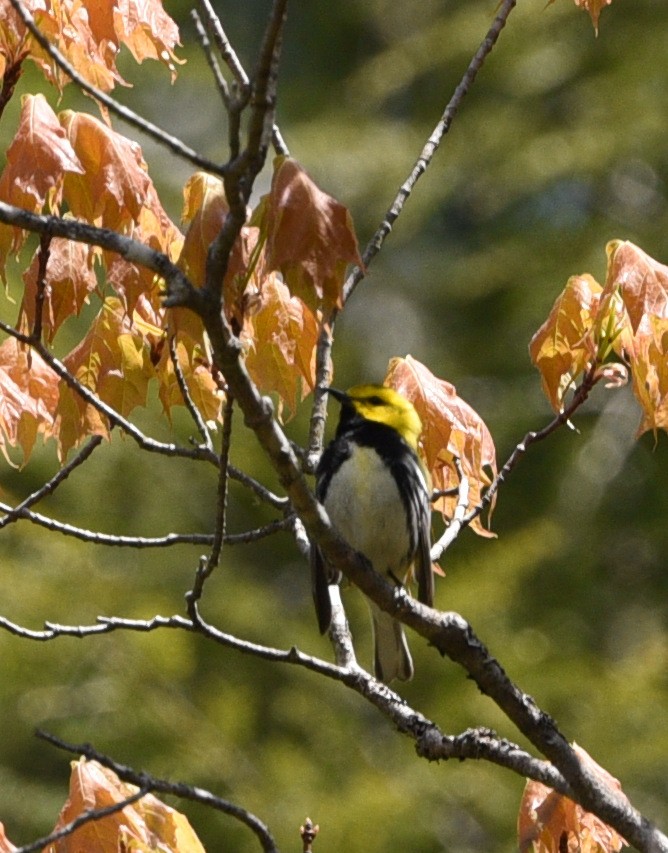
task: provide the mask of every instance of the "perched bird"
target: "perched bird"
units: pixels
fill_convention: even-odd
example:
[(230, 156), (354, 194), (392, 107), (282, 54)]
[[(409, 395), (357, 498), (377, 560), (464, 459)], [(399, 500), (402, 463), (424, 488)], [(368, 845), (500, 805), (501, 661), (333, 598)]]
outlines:
[[(325, 508), (333, 524), (350, 546), (367, 558), (375, 570), (389, 577), (392, 583), (403, 583), (415, 578), (418, 584), (418, 600), (432, 606), (434, 589), (430, 552), (430, 501), (426, 475), (419, 460), (417, 448), (422, 425), (414, 406), (397, 391), (384, 386), (357, 385), (344, 392), (330, 388), (329, 393), (341, 403), (341, 413), (335, 436), (323, 453), (316, 472), (316, 495)], [(393, 679), (408, 680), (413, 676), (413, 664), (401, 624), (370, 601), (374, 638), (374, 668), (376, 677), (387, 683)], [(330, 625), (332, 611), (327, 584), (340, 582), (340, 576), (327, 565), (316, 546), (311, 556), (313, 593), (320, 630), (323, 634)]]

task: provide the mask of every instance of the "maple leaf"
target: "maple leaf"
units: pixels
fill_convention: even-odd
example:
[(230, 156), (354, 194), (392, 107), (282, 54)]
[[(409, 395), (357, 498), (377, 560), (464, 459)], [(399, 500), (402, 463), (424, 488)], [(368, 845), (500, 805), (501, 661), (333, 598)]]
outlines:
[[(63, 360), (69, 372), (83, 385), (126, 418), (135, 407), (145, 405), (148, 381), (156, 375), (150, 359), (150, 348), (144, 337), (134, 326), (120, 300), (115, 297), (108, 297), (84, 338)], [(62, 380), (56, 413), (56, 426), (54, 431), (58, 438), (60, 458), (65, 458), (69, 450), (88, 435), (100, 435), (109, 439), (109, 426), (106, 417)]]
[[(91, 293), (97, 287), (97, 279), (93, 267), (94, 251), (88, 245), (60, 238), (55, 238), (50, 242), (49, 253), (45, 279), (44, 300), (42, 311), (42, 327), (47, 343), (51, 342), (61, 325), (71, 316), (78, 316)], [(20, 310), (21, 324), (24, 328), (31, 329), (35, 321), (35, 315), (39, 256), (36, 252), (30, 267), (23, 275), (25, 286)]]
[[(391, 359), (384, 382), (397, 390), (413, 403), (422, 421), (421, 450), (435, 490), (449, 489), (459, 485), (460, 478), (457, 465), (469, 483), (469, 510), (480, 504), (483, 490), (492, 482), (488, 469), (495, 476), (497, 470), (494, 443), (488, 428), (477, 413), (457, 395), (455, 387), (447, 381), (437, 378), (423, 364), (411, 357)], [(440, 497), (433, 506), (441, 512), (446, 520), (451, 519), (458, 500), (456, 494)], [(479, 535), (491, 535), (477, 518), (471, 525)]]
[(186, 183), (183, 190), (184, 202), (182, 214), (182, 222), (187, 228), (178, 264), (194, 285), (202, 287), (206, 280), (206, 266), (208, 249), (219, 233), (224, 224), (229, 209), (222, 180), (198, 171)]
[[(212, 375), (211, 363), (201, 345), (188, 335), (178, 334), (176, 340), (176, 348), (177, 362), (188, 389), (190, 397), (206, 422), (212, 424), (221, 420), (222, 406), (224, 395)], [(169, 419), (172, 407), (185, 405), (182, 393), (176, 377), (169, 349), (166, 345), (162, 350), (160, 359), (156, 366), (156, 373), (159, 383), (158, 395), (165, 413)]]
[(602, 291), (601, 287), (589, 274), (571, 277), (562, 292), (555, 301), (548, 317), (531, 339), (529, 350), (532, 362), (540, 371), (543, 388), (554, 410), (558, 412), (563, 409), (564, 396), (579, 375), (584, 372), (596, 356), (597, 346), (592, 333)]
[(23, 452), (23, 465), (27, 462), (38, 434), (48, 437), (52, 431), (55, 411), (58, 399), (58, 378), (39, 356), (10, 336), (0, 347), (0, 449), (7, 460), (12, 464), (7, 451), (7, 446), (20, 446)]
[(605, 287), (606, 292), (619, 291), (631, 323), (632, 333), (636, 333), (645, 315), (668, 318), (668, 267), (654, 260), (641, 249), (628, 241), (614, 240), (607, 243), (608, 266)]
[(293, 296), (285, 283), (274, 273), (266, 277), (241, 337), (247, 348), (246, 365), (251, 376), (261, 390), (275, 392), (279, 397), (278, 416), (282, 417), (284, 405), (289, 409), (290, 415), (294, 414), (299, 400), (315, 387), (315, 352), (318, 335), (318, 328), (315, 316), (298, 296)]
[[(559, 853), (563, 850), (574, 851), (581, 853), (617, 853), (627, 843), (615, 830), (571, 800), (534, 780), (528, 780), (523, 794), (518, 817), (519, 850), (524, 853), (532, 850), (536, 853)], [(615, 791), (621, 791), (621, 784), (590, 757), (586, 751), (574, 743), (573, 748), (581, 761), (597, 778), (601, 785)]]
[(74, 150), (83, 167), (83, 174), (69, 173), (65, 179), (64, 193), (73, 214), (91, 223), (125, 233), (131, 224), (138, 221), (152, 185), (142, 154), (141, 147), (135, 142), (115, 132), (101, 121), (86, 113), (79, 113), (68, 110), (60, 114), (60, 121)]
[[(175, 63), (182, 64), (185, 60), (178, 60), (173, 50), (180, 44), (178, 26), (165, 11), (160, 0), (117, 0), (113, 6), (113, 25), (119, 42), (127, 46), (138, 63), (146, 59), (155, 59), (163, 63), (171, 73), (172, 83), (176, 75)], [(93, 4), (101, 6), (105, 4)]]
[(292, 294), (301, 297), (311, 308), (322, 307), (326, 316), (335, 308), (342, 308), (344, 275), (348, 265), (353, 263), (363, 268), (351, 216), (347, 208), (319, 188), (295, 160), (284, 156), (275, 157), (271, 189), (257, 208), (253, 223), (259, 225), (266, 242), (266, 260), (268, 269), (280, 271)]
[[(140, 799), (98, 820), (84, 823), (68, 836), (46, 848), (44, 853), (64, 853), (75, 850), (94, 850), (98, 853), (115, 853), (119, 850), (163, 851), (167, 853), (204, 853), (204, 849), (185, 816), (163, 803), (153, 795), (148, 794)], [(71, 763), (69, 795), (53, 831), (61, 829), (87, 810), (104, 808), (123, 801), (137, 793), (139, 789), (121, 781), (115, 773), (96, 762), (82, 758)]]
[[(84, 169), (57, 118), (43, 95), (27, 95), (22, 98), (18, 129), (7, 151), (7, 162), (0, 178), (0, 199), (8, 203), (40, 214), (45, 207), (50, 212), (57, 213), (62, 196), (65, 176), (69, 174), (83, 175)], [(0, 229), (0, 268), (3, 272), (7, 254), (11, 251), (18, 252), (26, 237), (25, 231), (2, 225)]]

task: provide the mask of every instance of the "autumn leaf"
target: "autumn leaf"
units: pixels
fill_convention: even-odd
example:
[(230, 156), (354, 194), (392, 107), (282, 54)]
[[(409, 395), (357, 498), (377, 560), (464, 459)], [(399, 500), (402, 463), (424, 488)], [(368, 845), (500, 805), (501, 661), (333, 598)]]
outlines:
[(114, 131), (102, 122), (88, 114), (68, 110), (60, 114), (59, 118), (71, 145), (84, 168), (82, 174), (67, 174), (65, 181), (65, 194), (73, 214), (93, 224), (119, 231), (124, 234), (130, 224), (138, 220), (152, 183), (149, 177), (140, 146), (135, 142)]
[(51, 434), (58, 397), (58, 378), (39, 356), (10, 336), (0, 346), (0, 449), (7, 460), (12, 465), (7, 448), (19, 446), (23, 452), (23, 464), (27, 462), (39, 433), (47, 437)]
[[(112, 7), (114, 28), (119, 44), (124, 44), (130, 51), (138, 63), (150, 58), (161, 62), (169, 69), (173, 81), (176, 75), (175, 63), (182, 64), (185, 60), (178, 60), (173, 50), (180, 44), (178, 27), (171, 17), (166, 13), (160, 0), (118, 0)], [(93, 8), (98, 9), (106, 4), (93, 3)]]
[[(165, 853), (204, 853), (204, 849), (185, 816), (163, 803), (153, 795), (148, 794), (138, 800), (98, 820), (85, 822), (73, 832), (46, 848), (44, 853), (77, 853), (85, 850), (97, 853), (116, 853), (120, 850), (132, 850), (161, 851)], [(120, 780), (115, 773), (96, 762), (82, 759), (71, 763), (69, 796), (59, 816), (54, 831), (63, 828), (87, 810), (107, 808), (120, 803), (137, 793), (139, 789)]]
[(288, 288), (276, 274), (271, 274), (263, 282), (257, 301), (242, 333), (242, 341), (247, 348), (246, 365), (251, 376), (261, 390), (276, 393), (279, 399), (278, 414), (282, 417), (284, 405), (288, 408), (290, 414), (294, 414), (298, 402), (315, 386), (315, 352), (318, 335), (316, 317), (298, 296), (292, 296)]
[(607, 244), (608, 266), (605, 287), (606, 292), (619, 291), (631, 322), (632, 332), (636, 333), (644, 316), (668, 318), (668, 267), (656, 261), (635, 245), (627, 241), (613, 240)]
[[(523, 795), (518, 816), (518, 836), (520, 853), (559, 853), (563, 850), (574, 851), (581, 853), (617, 853), (627, 843), (617, 832), (571, 800), (538, 782), (528, 779)], [(581, 762), (597, 779), (602, 786), (616, 792), (622, 792), (620, 783), (592, 759), (584, 749), (574, 743), (573, 747)]]
[(186, 183), (183, 190), (184, 200), (182, 215), (182, 221), (187, 228), (178, 264), (194, 285), (202, 287), (206, 280), (206, 265), (208, 249), (222, 228), (229, 209), (222, 180), (198, 171)]
[[(201, 346), (187, 335), (176, 335), (176, 352), (177, 362), (191, 398), (207, 424), (212, 424), (220, 420), (224, 395), (213, 376), (210, 361)], [(164, 345), (160, 359), (156, 366), (156, 373), (159, 383), (158, 395), (165, 413), (169, 418), (173, 406), (181, 406), (185, 404), (169, 351), (169, 347)]]
[(275, 158), (271, 190), (262, 200), (253, 219), (266, 239), (266, 254), (268, 269), (280, 271), (292, 294), (298, 296), (312, 308), (322, 307), (327, 316), (333, 308), (342, 308), (343, 285), (346, 268), (350, 264), (364, 265), (360, 256), (351, 216), (348, 209), (318, 187), (296, 161), (283, 155)]
[[(22, 98), (18, 129), (7, 151), (7, 162), (0, 178), (0, 200), (36, 213), (40, 213), (45, 209), (56, 214), (62, 197), (65, 177), (68, 173), (82, 175), (84, 169), (57, 118), (43, 95), (27, 95)], [(26, 231), (0, 225), (0, 268), (4, 279), (4, 268), (7, 255), (11, 252), (17, 253), (26, 239)]]
[[(135, 407), (145, 405), (149, 380), (155, 376), (148, 345), (143, 336), (133, 325), (120, 300), (114, 297), (108, 297), (92, 323), (85, 337), (62, 361), (77, 381), (126, 418)], [(105, 416), (66, 383), (61, 380), (55, 430), (59, 443), (59, 454), (63, 459), (69, 450), (88, 435), (99, 435), (108, 438), (110, 426)]]
[[(51, 343), (57, 331), (69, 317), (79, 315), (90, 294), (97, 287), (97, 280), (93, 267), (94, 252), (90, 247), (84, 244), (55, 237), (49, 244), (49, 256), (46, 270), (42, 316), (42, 327), (46, 341)], [(23, 275), (25, 285), (20, 313), (20, 324), (28, 331), (33, 328), (35, 317), (39, 256), (36, 252), (30, 267)]]
[(597, 355), (597, 345), (592, 333), (602, 291), (601, 287), (589, 274), (571, 277), (562, 292), (557, 298), (546, 320), (532, 337), (529, 348), (532, 363), (540, 370), (543, 388), (554, 410), (562, 411), (566, 392), (573, 387), (574, 382), (588, 367)]
[[(413, 403), (422, 421), (421, 450), (435, 489), (444, 490), (458, 487), (460, 480), (458, 465), (469, 483), (469, 496), (468, 509), (472, 509), (479, 504), (484, 490), (492, 481), (497, 469), (494, 444), (490, 432), (478, 414), (458, 396), (453, 385), (436, 377), (422, 364), (410, 356), (403, 358), (394, 358), (390, 361), (384, 383), (396, 389)], [(456, 494), (440, 497), (434, 506), (448, 520), (452, 518), (458, 499)], [(491, 535), (477, 518), (471, 525), (480, 535)]]
[(612, 0), (575, 0), (576, 5), (586, 10), (589, 14), (592, 20), (596, 32), (598, 32), (598, 24), (600, 13), (604, 7), (611, 4)]

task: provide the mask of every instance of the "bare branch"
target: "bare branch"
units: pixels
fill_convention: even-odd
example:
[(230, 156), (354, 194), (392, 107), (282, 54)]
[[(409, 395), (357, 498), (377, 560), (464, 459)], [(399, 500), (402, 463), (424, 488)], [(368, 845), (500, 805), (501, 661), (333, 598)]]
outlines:
[(219, 811), (238, 820), (252, 830), (266, 853), (278, 853), (278, 849), (268, 828), (261, 820), (249, 811), (235, 804), (216, 796), (205, 789), (179, 782), (173, 782), (155, 777), (144, 771), (138, 772), (127, 766), (119, 763), (97, 750), (89, 744), (72, 745), (49, 733), (38, 730), (36, 736), (58, 748), (77, 755), (83, 755), (88, 760), (95, 761), (115, 773), (122, 781), (140, 787), (143, 796), (150, 792), (166, 794), (196, 802)]
[[(0, 511), (7, 513), (0, 521), (0, 529), (11, 521), (26, 520), (44, 528), (91, 544), (139, 549), (172, 547), (178, 544), (212, 546), (214, 542), (214, 534), (188, 533), (171, 533), (157, 537), (148, 537), (108, 534), (97, 531), (93, 531), (56, 520), (20, 505), (15, 508), (0, 501)], [(286, 517), (269, 523), (260, 527), (236, 534), (225, 534), (223, 542), (227, 545), (246, 544), (260, 540), (281, 531), (290, 531), (295, 523), (292, 518)]]
[(225, 79), (220, 68), (217, 60), (213, 52), (211, 44), (198, 12), (193, 9), (190, 14), (195, 25), (196, 33), (206, 58), (225, 107), (229, 110), (231, 102), (231, 96)]
[(101, 103), (113, 113), (157, 142), (165, 146), (175, 154), (188, 161), (199, 168), (220, 176), (224, 175), (227, 166), (217, 164), (200, 155), (177, 138), (161, 129), (86, 81), (51, 42), (41, 33), (32, 16), (25, 8), (20, 0), (10, 0), (13, 7), (34, 38), (60, 69), (85, 92)]
[[(366, 268), (379, 251), (402, 211), (417, 182), (430, 165), (443, 138), (447, 133), (463, 99), (471, 87), (478, 73), (497, 41), (517, 0), (503, 0), (493, 23), (479, 47), (427, 142), (424, 146), (409, 175), (400, 188), (383, 220), (367, 245), (361, 257)], [(344, 297), (346, 301), (364, 276), (364, 270), (356, 266), (348, 275), (344, 289)]]
[(468, 506), (469, 490), (469, 483), (468, 478), (464, 475), (460, 465), (456, 462), (460, 479), (459, 486), (459, 492), (457, 504), (451, 520), (447, 528), (437, 542), (432, 545), (431, 552), (431, 560), (437, 563), (447, 549), (457, 537), (465, 525), (466, 511)]
[(7, 513), (0, 521), (0, 529), (20, 518), (25, 518), (24, 512), (47, 496), (51, 495), (61, 483), (65, 481), (71, 473), (88, 459), (96, 448), (101, 444), (102, 440), (101, 436), (93, 436), (73, 457), (70, 461), (59, 470), (50, 480), (15, 507), (9, 507), (5, 509), (5, 504), (0, 504), (0, 508)]
[(470, 510), (468, 514), (462, 519), (462, 526), (468, 525), (482, 513), (485, 508), (491, 504), (500, 486), (516, 466), (526, 451), (528, 447), (545, 439), (559, 428), (569, 423), (570, 419), (579, 408), (584, 404), (593, 388), (602, 377), (598, 372), (598, 366), (594, 363), (585, 374), (580, 385), (576, 389), (570, 404), (559, 413), (540, 431), (529, 431), (514, 449), (477, 506)]
[(36, 341), (41, 341), (42, 336), (43, 316), (43, 310), (45, 298), (47, 268), (50, 255), (50, 250), (51, 236), (47, 233), (43, 233), (40, 238), (40, 244), (38, 252), (38, 266), (36, 280), (35, 307), (34, 309), (35, 313), (33, 328), (31, 332), (31, 338)]
[(184, 403), (194, 422), (207, 449), (213, 453), (214, 450), (210, 432), (202, 415), (193, 400), (179, 363), (176, 342), (176, 334), (170, 333), (168, 338), (170, 358), (173, 367), (176, 380)]

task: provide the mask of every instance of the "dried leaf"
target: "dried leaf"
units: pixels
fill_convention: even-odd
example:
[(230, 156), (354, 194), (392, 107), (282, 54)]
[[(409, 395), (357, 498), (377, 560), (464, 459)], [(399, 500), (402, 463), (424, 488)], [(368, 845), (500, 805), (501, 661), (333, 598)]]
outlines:
[[(97, 287), (97, 279), (93, 267), (94, 251), (87, 245), (60, 238), (55, 238), (50, 242), (49, 257), (46, 271), (42, 320), (42, 326), (46, 342), (51, 343), (60, 326), (71, 316), (78, 316), (90, 294)], [(25, 286), (20, 314), (22, 322), (29, 329), (33, 327), (35, 316), (39, 257), (37, 252), (30, 267), (23, 275)]]
[(48, 437), (52, 431), (55, 411), (58, 400), (58, 382), (56, 374), (44, 363), (40, 356), (10, 337), (0, 347), (0, 449), (10, 462), (6, 446), (21, 447), (23, 454), (23, 464), (27, 462), (38, 434)]
[[(569, 799), (538, 782), (529, 779), (525, 787), (518, 817), (518, 832), (519, 848), (522, 853), (532, 850), (536, 853), (560, 853), (565, 850), (581, 853), (617, 853), (627, 843), (616, 831)], [(580, 747), (574, 744), (574, 748), (583, 764), (595, 775), (603, 786), (615, 791), (621, 792), (621, 784), (599, 765)]]
[[(136, 802), (98, 820), (84, 823), (72, 833), (46, 848), (46, 853), (79, 853), (84, 850), (99, 853), (117, 853), (120, 849), (155, 851), (163, 853), (205, 853), (186, 817), (149, 794)], [(69, 795), (54, 829), (60, 829), (87, 810), (104, 808), (121, 802), (137, 792), (137, 788), (123, 782), (110, 770), (93, 761), (82, 759), (72, 763)]]
[(589, 274), (571, 277), (555, 302), (546, 320), (531, 339), (529, 349), (532, 361), (540, 371), (543, 388), (555, 412), (563, 409), (564, 397), (578, 376), (582, 374), (593, 361), (597, 352), (597, 343), (594, 339), (592, 332), (598, 309), (602, 288)]
[(274, 171), (270, 193), (264, 197), (253, 220), (260, 228), (267, 241), (266, 251), (268, 269), (280, 271), (292, 294), (301, 297), (311, 308), (322, 307), (326, 315), (334, 308), (342, 307), (342, 294), (345, 271), (349, 264), (364, 265), (360, 256), (351, 216), (347, 208), (319, 188), (295, 160), (279, 155), (274, 161)]
[[(118, 298), (107, 298), (84, 338), (63, 361), (68, 370), (84, 386), (126, 418), (135, 407), (145, 405), (149, 380), (155, 376), (148, 344), (133, 325)], [(106, 417), (61, 380), (55, 431), (59, 442), (59, 455), (64, 459), (69, 449), (91, 434), (109, 438), (109, 426)]]
[(252, 314), (244, 329), (242, 339), (248, 348), (246, 363), (249, 373), (260, 389), (277, 393), (279, 400), (278, 415), (282, 416), (284, 405), (288, 408), (290, 415), (294, 414), (298, 401), (315, 386), (315, 352), (318, 335), (317, 323), (314, 315), (299, 297), (291, 295), (289, 289), (276, 274), (271, 274), (264, 281)]
[[(460, 484), (457, 462), (469, 483), (469, 495), (468, 510), (480, 504), (483, 491), (491, 482), (496, 473), (496, 458), (493, 440), (488, 429), (480, 417), (466, 402), (459, 398), (453, 385), (436, 377), (422, 364), (408, 355), (405, 359), (394, 358), (390, 361), (384, 383), (395, 388), (412, 402), (421, 418), (423, 426), (421, 449), (435, 489), (449, 489)], [(441, 497), (434, 505), (446, 519), (451, 519), (457, 503), (457, 495)], [(481, 535), (491, 535), (477, 518), (471, 526)]]
[(194, 285), (201, 287), (206, 283), (206, 265), (208, 249), (221, 230), (229, 209), (222, 180), (198, 171), (189, 179), (184, 188), (184, 204), (182, 214), (182, 222), (188, 226), (178, 264)]
[[(178, 364), (193, 402), (207, 423), (214, 423), (220, 420), (224, 395), (213, 377), (211, 364), (201, 346), (188, 336), (179, 334), (176, 340), (176, 351)], [(176, 377), (168, 346), (164, 346), (159, 361), (156, 365), (156, 372), (159, 383), (159, 397), (166, 415), (170, 418), (172, 407), (186, 405)]]
[(668, 318), (668, 267), (656, 261), (635, 245), (627, 241), (614, 240), (608, 243), (606, 249), (608, 257), (608, 267), (605, 288), (606, 293), (619, 291), (630, 320), (633, 334), (637, 332), (644, 316)]
[(138, 221), (153, 186), (148, 174), (140, 146), (135, 142), (119, 134), (91, 115), (67, 110), (60, 114), (60, 121), (75, 152), (84, 168), (83, 174), (68, 173), (65, 179), (65, 195), (73, 214), (91, 223), (126, 233), (133, 223)]
[[(174, 21), (165, 11), (160, 0), (118, 0), (113, 6), (113, 17), (114, 29), (119, 42), (127, 46), (138, 63), (148, 59), (159, 60), (170, 70), (173, 82), (176, 75), (175, 63), (181, 63), (185, 60), (178, 60), (174, 52), (175, 48), (180, 44), (178, 28)], [(98, 7), (105, 4), (93, 4)]]
[[(18, 129), (7, 151), (7, 162), (0, 178), (0, 199), (8, 203), (40, 214), (45, 208), (48, 212), (57, 213), (62, 196), (65, 176), (69, 174), (83, 175), (84, 169), (57, 118), (43, 95), (25, 95), (23, 99)], [(3, 271), (7, 253), (19, 251), (26, 237), (26, 232), (3, 225), (0, 229), (0, 267)]]

